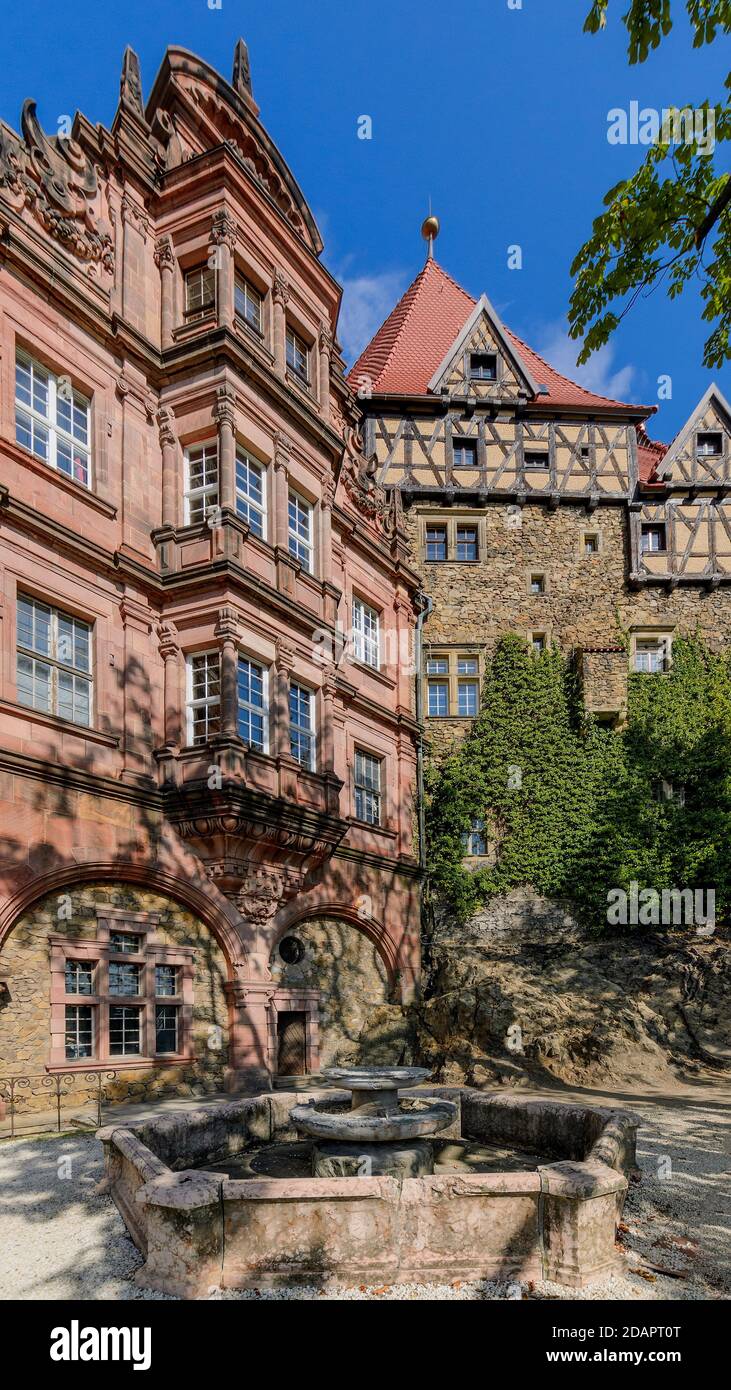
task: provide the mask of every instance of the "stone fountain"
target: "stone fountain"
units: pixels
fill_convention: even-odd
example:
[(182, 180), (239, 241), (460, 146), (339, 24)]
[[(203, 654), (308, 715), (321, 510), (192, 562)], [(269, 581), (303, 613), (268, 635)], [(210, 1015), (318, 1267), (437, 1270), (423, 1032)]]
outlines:
[(429, 1070), (420, 1068), (330, 1068), (323, 1071), (322, 1076), (329, 1084), (351, 1092), (351, 1110), (332, 1112), (323, 1108), (319, 1099), (295, 1106), (289, 1114), (295, 1128), (313, 1138), (313, 1177), (391, 1176), (402, 1179), (432, 1174), (434, 1170), (433, 1138), (455, 1120), (458, 1107), (451, 1101), (428, 1098), (423, 1108), (402, 1108), (399, 1092), (429, 1079)]

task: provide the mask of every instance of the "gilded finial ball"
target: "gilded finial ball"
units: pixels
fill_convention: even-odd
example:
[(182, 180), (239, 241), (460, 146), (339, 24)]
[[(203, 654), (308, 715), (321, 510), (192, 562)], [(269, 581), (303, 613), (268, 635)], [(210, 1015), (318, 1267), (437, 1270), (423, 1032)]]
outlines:
[(432, 241), (438, 236), (440, 227), (439, 219), (434, 215), (429, 215), (424, 221), (422, 225), (421, 232), (422, 237), (427, 241)]

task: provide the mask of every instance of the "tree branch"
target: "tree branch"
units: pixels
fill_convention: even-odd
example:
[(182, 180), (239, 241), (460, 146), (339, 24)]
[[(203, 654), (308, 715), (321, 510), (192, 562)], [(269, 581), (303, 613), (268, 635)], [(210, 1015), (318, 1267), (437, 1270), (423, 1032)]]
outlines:
[(696, 249), (700, 246), (731, 200), (731, 175), (729, 175), (720, 193), (710, 208), (706, 216), (696, 230), (694, 237)]

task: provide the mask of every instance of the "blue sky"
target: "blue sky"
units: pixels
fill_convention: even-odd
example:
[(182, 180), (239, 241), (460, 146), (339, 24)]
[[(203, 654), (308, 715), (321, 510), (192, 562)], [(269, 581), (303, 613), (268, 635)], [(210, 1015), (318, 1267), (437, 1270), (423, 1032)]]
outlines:
[[(320, 225), (326, 243), (324, 260), (346, 289), (340, 335), (350, 358), (373, 332), (424, 261), (420, 227), (430, 199), (443, 227), (435, 251), (442, 265), (475, 296), (486, 291), (510, 327), (567, 374), (611, 395), (654, 403), (660, 375), (671, 375), (673, 398), (662, 403), (650, 431), (669, 440), (714, 377), (731, 397), (731, 374), (701, 368), (706, 327), (695, 288), (672, 305), (661, 290), (637, 303), (608, 348), (581, 370), (574, 367), (577, 348), (566, 337), (570, 260), (587, 235), (604, 193), (639, 164), (644, 148), (607, 143), (607, 112), (614, 107), (696, 104), (720, 96), (725, 69), (721, 41), (711, 50), (692, 51), (682, 0), (672, 0), (676, 21), (672, 35), (643, 67), (628, 67), (620, 18), (628, 0), (610, 0), (611, 23), (600, 37), (581, 34), (589, 0), (522, 0), (522, 9), (509, 8), (509, 0), (371, 0), (363, 5), (334, 0), (268, 0), (265, 5), (219, 0), (131, 0), (109, 7), (83, 0), (68, 5), (28, 0), (5, 8), (3, 21), (5, 60), (0, 96), (0, 115), (17, 130), (22, 100), (34, 96), (45, 128), (54, 132), (61, 117), (80, 108), (90, 120), (110, 123), (116, 106), (122, 52), (128, 42), (139, 52), (146, 94), (168, 43), (179, 43), (197, 52), (229, 78), (235, 39), (242, 34), (249, 44), (254, 91), (264, 123), (293, 169)], [(508, 270), (507, 247), (522, 246), (523, 269)], [(372, 140), (358, 139), (358, 117), (371, 116)]]

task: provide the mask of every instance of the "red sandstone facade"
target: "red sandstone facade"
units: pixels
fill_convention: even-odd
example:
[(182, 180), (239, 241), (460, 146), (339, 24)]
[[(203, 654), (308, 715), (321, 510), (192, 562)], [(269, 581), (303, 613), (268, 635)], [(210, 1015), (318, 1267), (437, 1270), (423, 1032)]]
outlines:
[[(129, 885), (175, 903), (201, 923), (225, 961), (227, 1084), (268, 1084), (278, 1068), (278, 1017), (301, 1018), (305, 1049), (299, 1070), (317, 1071), (321, 990), (276, 979), (271, 962), (281, 939), (312, 918), (336, 922), (342, 937), (364, 934), (376, 953), (391, 1002), (407, 1001), (419, 980), (418, 861), (413, 838), (417, 741), (411, 660), (419, 581), (409, 562), (402, 517), (365, 471), (336, 337), (340, 290), (320, 262), (321, 238), (296, 182), (257, 118), (244, 45), (238, 45), (231, 85), (183, 49), (169, 48), (145, 106), (134, 53), (125, 56), (120, 103), (110, 131), (76, 116), (71, 139), (45, 136), (27, 102), (20, 137), (0, 126), (0, 634), (0, 982), (6, 1008), (21, 996), (7, 953), (38, 902), (56, 894), (61, 919), (47, 940), (48, 994), (34, 1003), (48, 1011), (46, 1069), (113, 1065), (119, 1074), (192, 1061), (199, 951), (156, 938), (158, 913), (99, 906), (96, 929), (68, 935), (62, 910), (82, 885)], [(12, 1051), (12, 1028), (4, 1034), (3, 1072), (30, 1070), (27, 1054)]]

